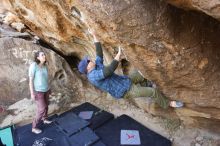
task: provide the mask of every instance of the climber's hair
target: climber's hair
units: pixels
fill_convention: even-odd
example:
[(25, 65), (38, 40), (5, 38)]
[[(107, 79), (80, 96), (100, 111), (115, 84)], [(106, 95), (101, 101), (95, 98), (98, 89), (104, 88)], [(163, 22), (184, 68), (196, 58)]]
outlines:
[[(38, 60), (38, 58), (41, 52), (45, 54), (44, 55), (46, 54), (42, 51), (38, 51), (34, 53), (34, 61), (38, 64), (40, 64), (40, 60)], [(47, 59), (44, 63), (45, 66), (47, 62)]]

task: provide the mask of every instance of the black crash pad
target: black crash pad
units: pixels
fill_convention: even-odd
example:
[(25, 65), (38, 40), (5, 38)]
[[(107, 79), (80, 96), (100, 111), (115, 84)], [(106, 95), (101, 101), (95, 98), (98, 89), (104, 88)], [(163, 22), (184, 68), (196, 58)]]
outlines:
[[(44, 131), (40, 134), (35, 134), (31, 132), (32, 124), (28, 124), (23, 126), (17, 127), (16, 128), (14, 134), (15, 132), (15, 145), (18, 146), (33, 146), (37, 145), (58, 146), (79, 146), (92, 145), (92, 143), (94, 143), (99, 140), (99, 138), (92, 130), (88, 128), (83, 126), (85, 128), (79, 130), (79, 126), (80, 128), (82, 126), (80, 122), (82, 122), (82, 119), (81, 119), (72, 113), (70, 114), (66, 114), (61, 117), (60, 117), (56, 115), (49, 119), (52, 120), (60, 121), (57, 119), (61, 118), (64, 120), (68, 121), (68, 117), (73, 115), (77, 117), (78, 118), (73, 120), (78, 121), (78, 124), (80, 124), (77, 129), (72, 129), (76, 131), (73, 135), (70, 136), (63, 132), (63, 128), (59, 127), (60, 125), (54, 122), (48, 125), (46, 124), (40, 124), (38, 127)], [(77, 127), (77, 123), (72, 124), (75, 125), (72, 127)], [(66, 124), (63, 121), (62, 124)], [(88, 123), (87, 121), (84, 122)], [(76, 120), (79, 119), (81, 120)]]
[(86, 102), (87, 103), (84, 103), (78, 106), (71, 109), (71, 111), (75, 113), (77, 115), (81, 114), (80, 113), (80, 112), (87, 111), (93, 111), (93, 115), (92, 118), (87, 120), (89, 123), (90, 121), (90, 123), (89, 127), (94, 130), (95, 129), (96, 129), (106, 123), (114, 119), (114, 115), (113, 114), (106, 111), (102, 110), (99, 108), (95, 106), (90, 103)]
[(56, 119), (55, 122), (55, 123), (60, 130), (65, 134), (68, 136), (70, 136), (76, 133), (82, 129), (88, 126), (89, 124), (89, 122), (85, 120), (82, 119), (72, 112), (68, 112), (64, 114), (63, 114)]
[[(35, 134), (31, 132), (32, 126), (32, 124), (33, 123), (22, 126), (16, 127), (14, 133), (15, 145), (18, 146), (31, 146), (37, 141), (41, 139), (50, 139), (52, 140), (48, 140), (48, 146), (61, 146), (59, 145), (66, 146), (71, 146), (68, 142), (65, 135), (62, 133), (58, 131), (57, 126), (53, 123), (52, 123), (48, 125), (40, 123), (39, 128), (43, 130), (44, 131), (40, 134)], [(57, 115), (54, 115), (49, 118), (49, 119), (53, 121), (57, 118)]]
[[(111, 121), (99, 128), (95, 130), (96, 134), (99, 136), (103, 143), (104, 143), (108, 146), (121, 146), (120, 142), (121, 130), (135, 130), (139, 131), (139, 133), (141, 144), (138, 146), (171, 146), (171, 141), (164, 137), (147, 128), (130, 117), (126, 115), (123, 115)], [(130, 145), (122, 145), (125, 146), (132, 146)]]
[(86, 128), (73, 135), (69, 137), (68, 136), (68, 141), (70, 141), (71, 145), (74, 146), (89, 146), (98, 141), (99, 139), (99, 138), (90, 128), (86, 127)]
[(101, 141), (97, 141), (99, 142), (94, 143), (92, 146), (107, 146)]

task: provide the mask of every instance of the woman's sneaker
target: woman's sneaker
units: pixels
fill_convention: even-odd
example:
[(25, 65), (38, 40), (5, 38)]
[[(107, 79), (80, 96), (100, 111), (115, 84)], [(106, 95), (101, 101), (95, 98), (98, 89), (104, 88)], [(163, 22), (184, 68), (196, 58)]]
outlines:
[(38, 134), (42, 133), (42, 130), (41, 130), (37, 128), (32, 128), (32, 132), (36, 134)]
[(183, 105), (183, 102), (179, 101), (170, 101), (170, 107), (176, 108), (180, 108), (183, 107), (184, 103)]
[(43, 122), (45, 124), (51, 124), (53, 122), (46, 119), (44, 119)]

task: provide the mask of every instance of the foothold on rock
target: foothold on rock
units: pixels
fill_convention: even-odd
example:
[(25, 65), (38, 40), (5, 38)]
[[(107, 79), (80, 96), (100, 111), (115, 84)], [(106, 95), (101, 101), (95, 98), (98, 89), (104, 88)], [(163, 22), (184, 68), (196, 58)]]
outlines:
[(12, 25), (11, 26), (18, 31), (21, 32), (25, 29), (25, 25), (23, 23), (19, 22), (14, 22), (10, 24)]

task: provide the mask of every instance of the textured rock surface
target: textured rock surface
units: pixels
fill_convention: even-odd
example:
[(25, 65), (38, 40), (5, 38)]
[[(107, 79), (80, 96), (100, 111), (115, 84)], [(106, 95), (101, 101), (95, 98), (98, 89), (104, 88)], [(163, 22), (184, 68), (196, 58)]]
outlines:
[[(218, 39), (220, 34), (220, 25), (218, 21), (203, 14), (199, 14), (195, 12), (187, 12), (173, 7), (161, 1), (147, 0), (123, 0), (119, 1), (109, 0), (93, 0), (57, 1), (59, 0), (35, 1), (31, 2), (27, 0), (10, 0), (14, 9), (25, 24), (40, 37), (48, 42), (65, 55), (71, 55), (80, 58), (86, 54), (94, 56), (94, 49), (89, 35), (87, 35), (87, 27), (89, 26), (95, 30), (103, 43), (106, 50), (104, 54), (107, 61), (112, 58), (114, 51), (114, 47), (120, 45), (124, 47), (125, 58), (134, 66), (140, 70), (145, 77), (155, 81), (164, 94), (170, 98), (184, 101), (187, 106), (183, 109), (175, 112), (180, 116), (192, 117), (186, 120), (198, 124), (194, 121), (201, 121), (195, 118), (212, 119), (219, 121), (219, 114), (215, 114), (220, 107), (220, 68), (219, 64), (220, 52), (220, 43)], [(186, 3), (186, 7), (193, 8), (188, 1), (182, 1)], [(206, 119), (204, 125), (212, 127)], [(218, 8), (218, 3), (216, 0), (216, 8)], [(179, 1), (173, 1), (176, 5)], [(204, 2), (203, 5), (210, 6)]]
[(1, 94), (0, 96), (1, 104), (9, 105), (15, 102), (24, 98), (30, 98), (29, 94), (28, 77), (28, 69), (29, 65), (32, 61), (32, 57), (34, 52), (38, 50), (42, 50), (46, 52), (47, 56), (47, 59), (49, 63), (49, 75), (51, 87), (53, 91), (60, 92), (64, 92), (67, 87), (70, 94), (76, 87), (76, 85), (80, 87), (81, 83), (79, 79), (75, 76), (73, 74), (71, 70), (68, 65), (63, 58), (60, 57), (52, 51), (48, 51), (48, 50), (38, 45), (32, 43), (32, 42), (17, 38), (10, 38), (4, 37), (6, 38), (0, 38), (0, 60), (1, 64), (0, 77), (0, 82), (1, 86), (0, 90)]
[(203, 12), (219, 20), (220, 20), (220, 1), (218, 0), (164, 0), (167, 1), (169, 3), (181, 8), (195, 10)]
[[(82, 44), (84, 44), (87, 37), (83, 31), (83, 25), (78, 19), (74, 19), (71, 15), (71, 1), (66, 0), (64, 1), (31, 1), (33, 2), (23, 0), (21, 1), (12, 1), (15, 12), (21, 16), (24, 23), (29, 27), (40, 37), (44, 39), (52, 44), (61, 51), (66, 54), (80, 53), (86, 46)], [(77, 48), (75, 50), (72, 48)]]
[(11, 5), (9, 1), (10, 0), (1, 0), (0, 5), (1, 3), (0, 8), (0, 13), (4, 13), (8, 11), (9, 10), (11, 10)]

